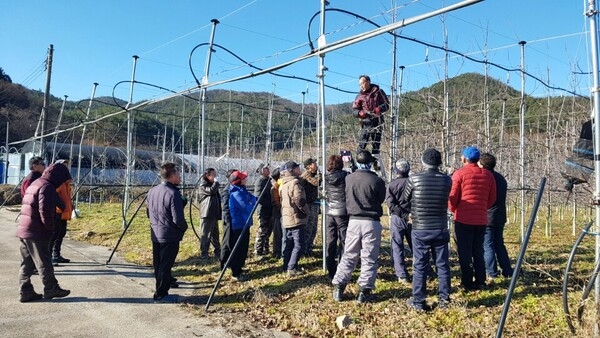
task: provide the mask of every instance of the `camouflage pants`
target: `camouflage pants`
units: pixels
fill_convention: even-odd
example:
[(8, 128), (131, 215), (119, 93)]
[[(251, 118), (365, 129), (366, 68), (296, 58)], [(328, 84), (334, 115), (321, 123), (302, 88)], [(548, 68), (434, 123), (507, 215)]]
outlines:
[(308, 217), (306, 229), (305, 241), (305, 245), (303, 245), (304, 251), (304, 256), (310, 256), (312, 253), (315, 239), (317, 234), (318, 222), (318, 217), (320, 208), (319, 204), (313, 202), (308, 205)]
[(269, 248), (269, 239), (273, 230), (272, 217), (259, 217), (259, 226), (257, 231), (257, 235), (255, 243), (255, 254), (260, 256), (269, 254), (270, 249)]

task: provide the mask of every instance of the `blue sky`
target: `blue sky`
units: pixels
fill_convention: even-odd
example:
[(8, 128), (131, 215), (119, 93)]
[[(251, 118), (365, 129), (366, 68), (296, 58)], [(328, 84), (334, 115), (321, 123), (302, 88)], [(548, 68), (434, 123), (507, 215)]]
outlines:
[[(90, 98), (93, 82), (99, 83), (95, 96), (110, 96), (117, 82), (131, 80), (132, 55), (139, 55), (135, 79), (179, 92), (195, 85), (188, 64), (190, 53), (195, 46), (209, 41), (212, 28), (211, 19), (218, 18), (214, 42), (259, 68), (269, 68), (295, 59), (309, 52), (308, 25), (311, 18), (320, 8), (320, 0), (277, 1), (273, 0), (173, 1), (142, 0), (65, 1), (30, 0), (26, 1), (4, 1), (0, 15), (0, 65), (13, 81), (34, 89), (44, 89), (45, 83), (44, 61), (49, 44), (55, 47), (51, 91), (52, 95), (77, 100)], [(521, 59), (520, 40), (528, 41), (525, 48), (526, 71), (546, 82), (585, 95), (589, 94), (590, 80), (588, 75), (577, 75), (572, 72), (589, 72), (588, 24), (583, 14), (586, 1), (558, 0), (488, 0), (450, 13), (444, 18), (449, 48), (477, 59), (486, 59), (507, 68), (520, 68)], [(389, 93), (391, 84), (393, 51), (392, 36), (384, 34), (327, 54), (325, 83), (351, 93), (327, 89), (324, 97), (328, 105), (352, 101), (358, 88), (358, 74), (368, 74)], [(402, 91), (416, 90), (442, 80), (444, 75), (443, 52), (406, 39), (397, 39), (397, 66), (405, 66)], [(380, 25), (391, 23), (395, 12), (397, 21), (460, 2), (456, 0), (374, 0), (331, 0), (328, 8), (337, 8), (366, 17)], [(268, 74), (213, 87), (222, 89), (269, 92), (296, 102), (302, 102), (302, 91), (307, 91), (305, 102), (318, 102), (318, 86), (303, 80), (290, 80)], [(376, 28), (353, 16), (339, 12), (326, 12), (325, 24), (328, 44)], [(256, 71), (222, 49), (216, 47), (210, 65), (209, 82), (224, 81)], [(443, 45), (444, 24), (439, 16), (397, 30), (403, 36), (439, 46)], [(318, 72), (318, 58), (309, 58), (278, 71), (279, 74), (315, 80)], [(451, 54), (448, 71), (450, 77), (467, 72), (484, 73), (484, 65)], [(519, 73), (489, 67), (489, 75), (520, 90), (521, 82)], [(139, 85), (134, 88), (133, 101), (167, 96), (167, 91)], [(207, 47), (198, 47), (192, 57), (193, 69), (199, 79), (204, 75)], [(527, 78), (526, 94), (544, 96), (548, 91), (540, 82)], [(123, 99), (129, 98), (129, 85), (123, 84), (115, 89), (116, 96)], [(309, 28), (315, 45), (319, 30), (319, 15)], [(561, 95), (562, 91), (552, 90), (551, 95)]]

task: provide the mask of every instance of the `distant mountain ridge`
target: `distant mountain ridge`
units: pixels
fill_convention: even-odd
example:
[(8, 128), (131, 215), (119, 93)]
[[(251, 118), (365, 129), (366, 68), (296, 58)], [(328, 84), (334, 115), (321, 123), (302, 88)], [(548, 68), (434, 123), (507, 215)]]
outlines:
[[(298, 132), (301, 125), (300, 113), (303, 105), (265, 92), (241, 92), (217, 89), (207, 91), (207, 111), (206, 126), (210, 144), (223, 143), (227, 131), (237, 143), (252, 136), (254, 143), (264, 142), (266, 135), (266, 114), (271, 108), (274, 116), (271, 135), (275, 150), (293, 146), (294, 139), (290, 135)], [(174, 149), (181, 138), (183, 128), (187, 130), (186, 148), (193, 149), (198, 140), (191, 131), (198, 130), (198, 101), (190, 98), (176, 97), (150, 105), (135, 113), (136, 143), (139, 147), (159, 147), (165, 144)], [(500, 81), (475, 73), (467, 73), (448, 79), (447, 84), (451, 109), (480, 110), (486, 94), (497, 119), (498, 108), (503, 100), (507, 106), (507, 118), (514, 118), (518, 112), (520, 92)], [(9, 136), (10, 142), (27, 139), (33, 136), (37, 127), (43, 101), (43, 93), (0, 79), (0, 127), (10, 123)], [(425, 111), (435, 115), (443, 108), (444, 94), (444, 85), (441, 81), (429, 87), (401, 94), (400, 115), (415, 119)], [(122, 114), (95, 124), (95, 143), (122, 146), (126, 138), (125, 128), (126, 116)], [(60, 129), (75, 126), (85, 121), (87, 102), (66, 102)], [(327, 120), (334, 124), (357, 125), (352, 115), (351, 102), (326, 106)], [(90, 119), (113, 112), (124, 106), (126, 101), (109, 97), (100, 97), (95, 99), (90, 115)], [(63, 99), (52, 96), (47, 121), (47, 132), (55, 129)], [(315, 104), (304, 104), (304, 129), (314, 129), (318, 122), (316, 118), (320, 108)], [(542, 114), (548, 106), (548, 99), (527, 97), (527, 104), (532, 116)], [(80, 129), (60, 134), (56, 141), (68, 143), (80, 139)], [(563, 97), (553, 97), (551, 106), (559, 105)], [(585, 107), (585, 100), (577, 98), (578, 105)], [(238, 128), (243, 118), (244, 128)], [(230, 120), (235, 127), (228, 128)], [(439, 120), (438, 116), (428, 118)], [(87, 139), (92, 131), (88, 129)]]

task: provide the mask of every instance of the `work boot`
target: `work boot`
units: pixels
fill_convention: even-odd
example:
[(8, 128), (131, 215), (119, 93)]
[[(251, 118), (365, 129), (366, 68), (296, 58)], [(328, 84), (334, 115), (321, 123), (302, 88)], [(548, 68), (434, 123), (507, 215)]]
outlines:
[(56, 261), (58, 263), (69, 263), (70, 261), (70, 259), (65, 258), (59, 255), (60, 256), (54, 257), (52, 258), (53, 262)]
[(344, 284), (340, 285), (334, 285), (333, 298), (336, 302), (340, 302), (343, 300), (343, 296), (346, 285)]
[(371, 302), (375, 299), (375, 297), (372, 293), (372, 290), (368, 288), (364, 288), (363, 290), (361, 287), (361, 290), (359, 294), (357, 299), (357, 303), (362, 304), (362, 303)]
[(66, 290), (61, 288), (58, 284), (53, 289), (46, 291), (44, 291), (44, 296), (42, 296), (46, 299), (58, 298), (62, 298), (67, 296), (70, 294), (70, 290)]
[(42, 295), (33, 291), (30, 293), (21, 293), (20, 296), (19, 301), (23, 303), (25, 302), (36, 301), (42, 299), (43, 297)]

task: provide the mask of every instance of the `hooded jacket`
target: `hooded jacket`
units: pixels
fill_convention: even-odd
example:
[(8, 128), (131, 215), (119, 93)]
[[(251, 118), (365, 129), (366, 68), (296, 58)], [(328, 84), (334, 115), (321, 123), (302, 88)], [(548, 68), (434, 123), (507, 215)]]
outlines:
[(202, 178), (200, 184), (198, 192), (200, 197), (200, 218), (209, 218), (221, 220), (222, 216), (221, 199), (219, 190), (220, 186), (219, 182), (216, 181), (212, 182), (207, 181), (205, 178)]
[(294, 228), (300, 226), (306, 225), (308, 220), (308, 208), (305, 191), (300, 179), (294, 176), (291, 176), (289, 173), (281, 178), (282, 184), (280, 188), (281, 200), (282, 225), (286, 228)]
[(58, 197), (56, 189), (65, 182), (72, 178), (67, 167), (62, 164), (54, 164), (45, 169), (41, 177), (34, 181), (27, 189), (23, 198), (17, 233), (18, 238), (45, 241), (49, 241), (53, 234), (55, 226), (56, 208)]

